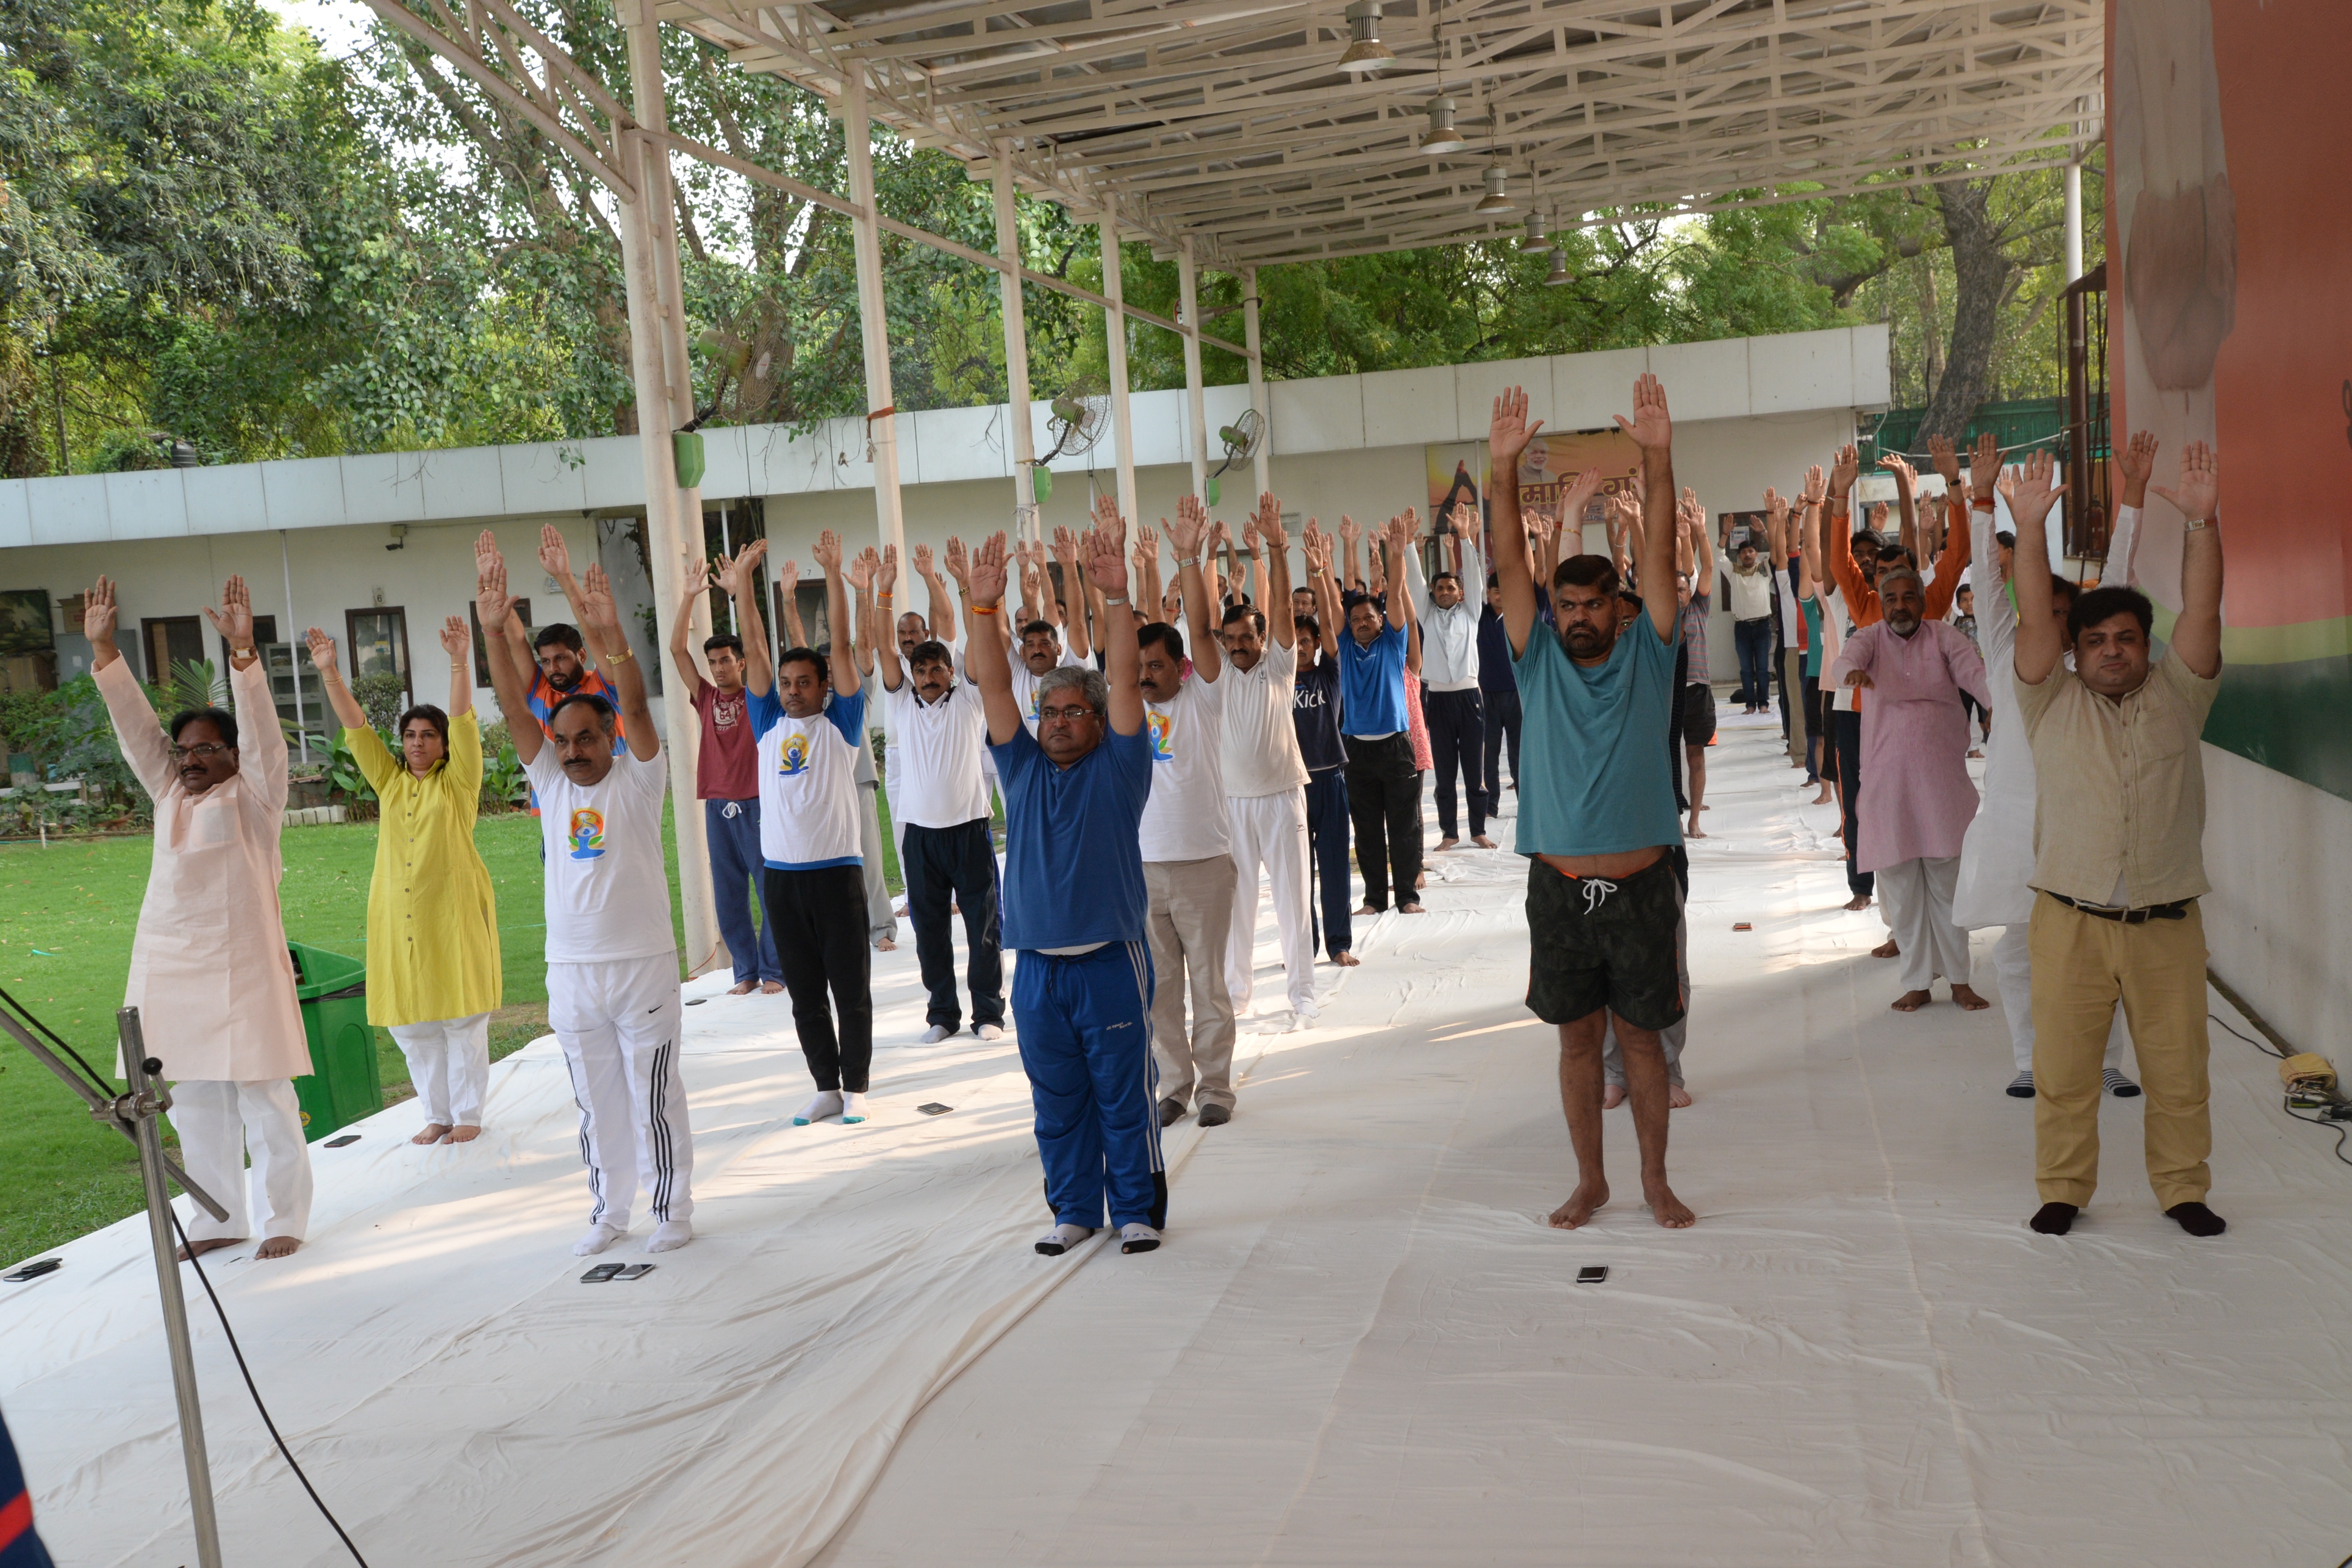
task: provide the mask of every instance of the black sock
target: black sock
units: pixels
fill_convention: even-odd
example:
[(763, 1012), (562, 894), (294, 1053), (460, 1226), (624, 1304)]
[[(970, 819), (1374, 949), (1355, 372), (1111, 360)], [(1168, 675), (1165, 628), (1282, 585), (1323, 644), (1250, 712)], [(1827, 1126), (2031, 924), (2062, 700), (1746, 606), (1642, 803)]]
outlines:
[(2226, 1228), (2226, 1221), (2213, 1212), (2202, 1202), (2191, 1201), (2174, 1205), (2164, 1212), (2192, 1237), (2210, 1237), (2222, 1234)]
[(2060, 1236), (2067, 1234), (2080, 1211), (2078, 1205), (2057, 1202), (2044, 1204), (2029, 1221), (2031, 1228), (2040, 1234)]

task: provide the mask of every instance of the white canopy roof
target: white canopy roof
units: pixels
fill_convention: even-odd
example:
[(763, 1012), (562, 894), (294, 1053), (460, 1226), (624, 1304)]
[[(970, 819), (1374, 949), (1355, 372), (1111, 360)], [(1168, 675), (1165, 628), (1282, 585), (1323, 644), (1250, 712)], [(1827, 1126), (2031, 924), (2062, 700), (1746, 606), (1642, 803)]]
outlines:
[[(1801, 181), (1839, 193), (1877, 175), (1916, 184), (1961, 164), (2010, 167), (2072, 163), (2097, 138), (2102, 110), (2102, 0), (834, 0), (826, 5), (739, 0), (657, 0), (658, 16), (729, 47), (734, 59), (834, 97), (851, 61), (867, 67), (873, 116), (915, 141), (981, 163), (1009, 147), (1023, 187), (1090, 215), (1105, 210), (1166, 246), (1189, 234), (1202, 260), (1223, 267), (1416, 247), (1517, 230), (1530, 203), (1565, 226), (1597, 209), (1658, 202), (1701, 211), (1777, 198), (1769, 186)], [(1395, 65), (1359, 78), (1338, 68), (1354, 13), (1370, 10)], [(1454, 99), (1467, 148), (1440, 158), (1419, 153), (1431, 99)], [(1500, 159), (1518, 212), (1475, 215), (1485, 168)]]

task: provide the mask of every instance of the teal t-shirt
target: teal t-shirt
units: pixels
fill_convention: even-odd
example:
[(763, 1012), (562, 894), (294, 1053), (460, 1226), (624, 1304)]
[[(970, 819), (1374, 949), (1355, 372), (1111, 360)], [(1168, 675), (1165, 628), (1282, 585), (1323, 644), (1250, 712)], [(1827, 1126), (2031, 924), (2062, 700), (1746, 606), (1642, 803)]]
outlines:
[(1819, 597), (1815, 595), (1801, 601), (1806, 634), (1806, 641), (1801, 675), (1818, 679), (1821, 672), (1822, 648), (1822, 611)]
[(1586, 855), (1613, 853), (1683, 842), (1668, 750), (1677, 642), (1659, 635), (1646, 612), (1623, 629), (1606, 661), (1591, 667), (1575, 664), (1550, 626), (1537, 623), (1515, 667), (1522, 705), (1522, 761), (1516, 848), (1519, 854)]

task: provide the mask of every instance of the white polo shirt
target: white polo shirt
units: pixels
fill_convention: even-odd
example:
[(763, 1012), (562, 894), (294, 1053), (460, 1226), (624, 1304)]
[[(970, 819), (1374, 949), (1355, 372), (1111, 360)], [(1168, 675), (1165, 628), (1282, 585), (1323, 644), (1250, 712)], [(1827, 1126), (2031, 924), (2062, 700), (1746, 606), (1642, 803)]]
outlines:
[(1233, 675), (1227, 668), (1214, 683), (1190, 673), (1181, 679), (1176, 698), (1165, 704), (1146, 700), (1145, 731), (1152, 753), (1151, 790), (1138, 830), (1142, 859), (1148, 862), (1196, 860), (1230, 853), (1222, 761), (1222, 719), (1224, 686)]
[(677, 949), (661, 835), (663, 801), (668, 779), (667, 758), (640, 759), (625, 748), (615, 753), (606, 776), (594, 785), (577, 785), (562, 772), (553, 743), (543, 743), (525, 770), (539, 797), (544, 853), (543, 894), (546, 960), (551, 963), (586, 963), (643, 959), (674, 952)]
[(1232, 797), (1261, 797), (1303, 789), (1309, 777), (1297, 742), (1294, 708), (1297, 652), (1269, 639), (1259, 660), (1245, 672), (1227, 659), (1216, 686), (1223, 690), (1222, 766), (1224, 792)]
[[(1034, 674), (1022, 658), (1017, 646), (1009, 652), (1012, 673), (1012, 690), (1024, 724), (1034, 738), (1038, 730), (1037, 689), (1044, 677)], [(1076, 656), (1065, 642), (1061, 651), (1056, 668), (1091, 668), (1090, 662)]]
[(929, 829), (943, 829), (990, 817), (988, 792), (981, 766), (988, 726), (980, 690), (962, 680), (953, 682), (940, 700), (926, 704), (917, 693), (911, 676), (903, 675), (898, 690), (882, 688), (881, 703), (891, 733), (898, 737), (896, 821)]
[(856, 781), (856, 752), (865, 746), (865, 690), (845, 698), (831, 693), (821, 713), (798, 719), (787, 716), (772, 685), (767, 694), (751, 693), (749, 711), (758, 741), (761, 852), (766, 866), (787, 871), (863, 865)]

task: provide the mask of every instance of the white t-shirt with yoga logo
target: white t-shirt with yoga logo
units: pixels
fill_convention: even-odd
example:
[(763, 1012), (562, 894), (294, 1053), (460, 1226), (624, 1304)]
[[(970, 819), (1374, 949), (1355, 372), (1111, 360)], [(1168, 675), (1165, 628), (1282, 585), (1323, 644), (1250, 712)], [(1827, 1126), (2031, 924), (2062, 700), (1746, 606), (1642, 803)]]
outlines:
[(663, 802), (668, 781), (667, 758), (640, 759), (625, 749), (615, 753), (609, 773), (594, 785), (577, 785), (558, 764), (554, 744), (544, 743), (526, 770), (540, 802), (544, 859), (543, 897), (547, 962), (584, 963), (641, 959), (677, 952), (661, 835)]
[(1146, 862), (1195, 860), (1230, 853), (1222, 761), (1223, 693), (1229, 673), (1210, 683), (1194, 673), (1182, 677), (1176, 698), (1165, 704), (1146, 700), (1145, 731), (1152, 752), (1151, 790), (1139, 826), (1140, 856)]

